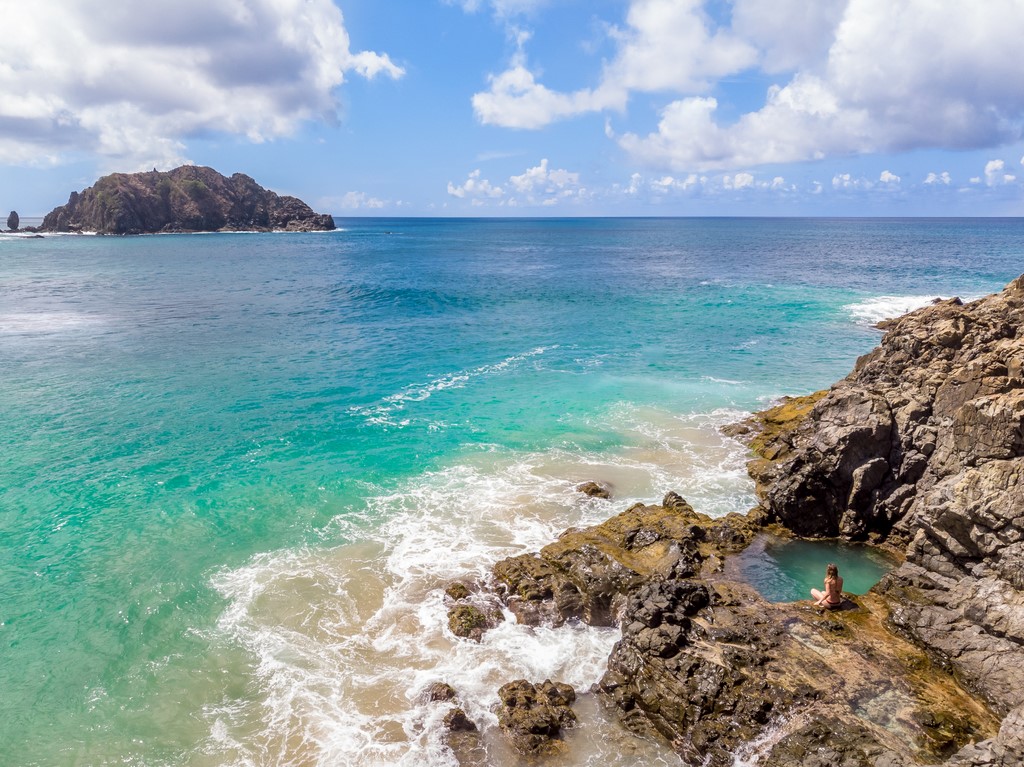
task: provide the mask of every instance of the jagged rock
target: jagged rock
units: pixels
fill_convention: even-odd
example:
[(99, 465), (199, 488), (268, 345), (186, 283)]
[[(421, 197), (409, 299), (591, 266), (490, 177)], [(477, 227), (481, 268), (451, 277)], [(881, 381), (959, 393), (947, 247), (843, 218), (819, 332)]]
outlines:
[(997, 739), (952, 758), (951, 765), (1001, 764), (1024, 737), (1020, 712), (1024, 702), (1024, 301), (1024, 275), (1000, 293), (966, 304), (956, 299), (940, 302), (884, 324), (886, 333), (879, 347), (859, 360), (849, 376), (818, 397), (812, 408), (779, 427), (764, 413), (766, 429), (752, 445), (761, 456), (749, 466), (762, 496), (762, 513), (801, 534), (880, 540), (904, 553), (906, 561), (876, 588), (890, 606), (889, 626), (925, 649), (934, 663), (947, 670), (1006, 719)]
[(611, 492), (609, 487), (605, 484), (589, 481), (577, 486), (576, 490), (581, 493), (590, 497), (595, 497), (605, 499), (611, 499)]
[(698, 572), (703, 562), (725, 541), (734, 542), (745, 535), (752, 539), (754, 528), (737, 514), (733, 519), (717, 520), (698, 514), (680, 497), (673, 493), (665, 497), (670, 505), (656, 506), (636, 505), (601, 524), (582, 530), (570, 530), (536, 554), (519, 555), (497, 563), (493, 569), (497, 581), (504, 587), (506, 601), (521, 623), (558, 625), (569, 619), (578, 619), (597, 626), (615, 626), (627, 595), (638, 589), (654, 576), (684, 577)]
[(485, 611), (471, 604), (460, 603), (451, 608), (448, 613), (449, 627), (453, 634), (457, 636), (471, 639), (475, 641), (480, 641), (485, 631), (494, 627), (505, 619), (499, 610), (489, 610)]
[(12, 231), (18, 231), (20, 222), (20, 217), (16, 211), (11, 211), (7, 219), (7, 228)]
[(454, 601), (459, 601), (468, 598), (471, 593), (469, 588), (463, 582), (453, 582), (446, 587), (445, 594)]
[[(993, 721), (946, 676), (933, 677), (920, 671), (928, 665), (923, 653), (884, 629), (885, 603), (873, 596), (867, 607), (846, 613), (820, 615), (808, 606), (767, 603), (745, 585), (722, 579), (708, 583), (672, 579), (651, 582), (628, 599), (622, 627), (623, 633), (595, 690), (619, 711), (625, 725), (638, 734), (670, 740), (686, 765), (733, 766), (735, 756), (771, 732), (775, 733), (758, 755), (758, 765), (872, 765), (884, 753), (909, 765), (941, 756), (990, 731)], [(939, 701), (950, 708), (950, 716), (934, 709)]]
[(447, 730), (451, 732), (474, 732), (478, 729), (476, 725), (466, 714), (461, 708), (454, 708), (444, 716), (443, 723)]
[(554, 753), (562, 749), (561, 730), (576, 724), (576, 717), (570, 706), (576, 699), (575, 690), (569, 685), (546, 680), (537, 686), (525, 680), (516, 680), (501, 687), (498, 692), (500, 703), (498, 714), (499, 725), (515, 749), (525, 755), (534, 756)]
[(133, 174), (117, 173), (102, 177), (92, 186), (80, 192), (72, 192), (66, 205), (54, 209), (44, 219), (39, 231), (79, 232), (90, 231), (105, 234), (131, 234), (165, 232), (222, 231), (322, 231), (335, 229), (333, 219), (328, 215), (315, 213), (302, 201), (294, 197), (278, 195), (263, 188), (248, 176), (238, 173), (226, 178), (211, 168), (200, 166), (182, 166), (168, 172), (153, 171)]
[(1024, 763), (1024, 708), (1018, 708), (1011, 712), (1004, 720), (996, 737), (992, 739), (964, 747), (946, 763), (947, 767), (1018, 767)]
[(424, 699), (431, 702), (444, 702), (454, 700), (457, 694), (454, 688), (449, 684), (442, 682), (434, 682), (427, 686), (421, 694)]

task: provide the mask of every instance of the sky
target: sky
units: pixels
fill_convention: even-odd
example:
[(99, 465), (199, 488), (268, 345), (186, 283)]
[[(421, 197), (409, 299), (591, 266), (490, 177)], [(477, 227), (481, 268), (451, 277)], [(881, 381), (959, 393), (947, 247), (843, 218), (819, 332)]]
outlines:
[(0, 0), (6, 30), (0, 36), (0, 209), (39, 217), (106, 174), (206, 164), (227, 175), (242, 171), (277, 193), (298, 195), (320, 212), (343, 216), (1024, 216), (1024, 0), (32, 0)]

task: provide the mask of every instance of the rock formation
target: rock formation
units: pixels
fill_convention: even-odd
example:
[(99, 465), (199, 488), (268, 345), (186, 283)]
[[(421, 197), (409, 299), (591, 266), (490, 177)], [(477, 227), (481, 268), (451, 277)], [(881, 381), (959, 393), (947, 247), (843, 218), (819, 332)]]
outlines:
[(592, 481), (588, 481), (577, 486), (576, 490), (581, 493), (590, 497), (609, 499), (611, 498), (611, 489), (605, 484)]
[[(755, 432), (745, 429), (757, 458), (749, 464), (762, 504), (753, 513), (711, 520), (670, 492), (659, 506), (637, 505), (598, 526), (567, 532), (536, 554), (508, 558), (493, 568), (503, 599), (521, 622), (555, 624), (574, 619), (623, 629), (596, 690), (632, 731), (669, 740), (687, 765), (725, 766), (756, 749), (758, 765), (905, 767), (942, 762), (952, 767), (1006, 767), (1024, 764), (1024, 321), (1024, 276), (999, 294), (974, 302), (944, 301), (886, 324), (887, 333), (876, 350), (858, 360), (853, 372), (826, 392), (792, 399), (754, 418)], [(741, 582), (730, 560), (763, 529), (780, 534), (865, 540), (886, 547), (903, 561), (873, 590), (836, 613), (819, 612), (808, 603), (770, 604)]]
[(576, 698), (575, 692), (571, 686), (546, 680), (536, 685), (525, 680), (516, 680), (501, 687), (498, 693), (501, 702), (498, 712), (499, 725), (515, 749), (528, 757), (553, 754), (560, 750), (563, 744), (561, 737), (562, 729), (575, 724), (577, 718), (570, 707)]
[(18, 231), (20, 222), (20, 217), (16, 211), (11, 211), (7, 219), (7, 228), (12, 231)]
[(327, 231), (336, 228), (330, 215), (315, 213), (302, 201), (294, 197), (278, 195), (263, 188), (247, 175), (236, 173), (228, 179), (207, 166), (182, 166), (168, 172), (153, 171), (133, 174), (116, 173), (101, 178), (92, 187), (71, 194), (67, 204), (54, 209), (44, 219), (39, 231), (62, 232), (90, 231), (105, 234), (132, 234), (166, 232), (251, 231)]
[(1024, 328), (1024, 276), (998, 294), (965, 305), (957, 299), (941, 302), (890, 322), (880, 346), (858, 361), (853, 372), (824, 395), (797, 427), (775, 442), (775, 461), (754, 464), (754, 472), (764, 492), (764, 512), (799, 533), (875, 539), (906, 547), (906, 563), (883, 581), (880, 588), (893, 605), (891, 625), (923, 647), (1003, 716), (1024, 705)]

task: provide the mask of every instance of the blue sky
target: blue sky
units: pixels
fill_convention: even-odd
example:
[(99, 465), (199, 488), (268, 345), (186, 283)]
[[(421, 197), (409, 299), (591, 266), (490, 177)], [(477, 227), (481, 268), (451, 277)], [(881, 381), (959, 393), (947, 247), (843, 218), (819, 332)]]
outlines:
[(40, 216), (105, 173), (203, 163), (227, 174), (243, 171), (274, 191), (297, 195), (319, 210), (343, 216), (818, 215), (1024, 215), (1024, 83), (1019, 64), (1024, 33), (1024, 0), (147, 0), (144, 4), (122, 0), (36, 0), (0, 42), (0, 209)]

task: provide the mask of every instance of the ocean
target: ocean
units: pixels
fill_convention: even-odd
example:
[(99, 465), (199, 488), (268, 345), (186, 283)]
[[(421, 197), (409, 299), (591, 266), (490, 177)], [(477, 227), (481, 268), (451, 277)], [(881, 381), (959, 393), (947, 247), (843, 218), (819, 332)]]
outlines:
[[(453, 765), (438, 726), (446, 709), (419, 694), (433, 680), (453, 684), (468, 715), (482, 728), (490, 765), (516, 764), (496, 732), (496, 689), (514, 678), (565, 680), (583, 694), (599, 677), (618, 631), (577, 626), (532, 629), (507, 621), (477, 643), (455, 639), (447, 630), (443, 589), (451, 580), (481, 581), (502, 557), (538, 549), (569, 527), (597, 523), (637, 501), (656, 502), (672, 488), (711, 516), (746, 510), (755, 503), (744, 448), (718, 430), (784, 395), (812, 392), (841, 378), (881, 337), (872, 324), (944, 296), (977, 297), (1000, 289), (1024, 270), (1024, 219), (552, 219), (532, 220), (340, 219), (334, 233), (0, 238), (0, 765), (288, 765)], [(666, 746), (631, 738), (585, 693), (569, 753), (553, 764), (611, 766), (677, 764)], [(573, 489), (587, 479), (611, 484), (612, 500), (587, 498)]]

